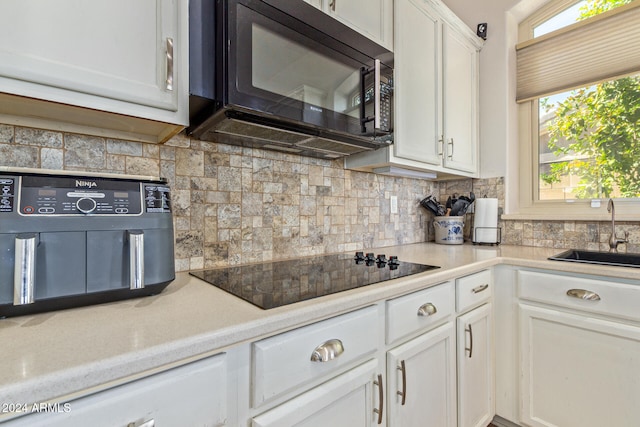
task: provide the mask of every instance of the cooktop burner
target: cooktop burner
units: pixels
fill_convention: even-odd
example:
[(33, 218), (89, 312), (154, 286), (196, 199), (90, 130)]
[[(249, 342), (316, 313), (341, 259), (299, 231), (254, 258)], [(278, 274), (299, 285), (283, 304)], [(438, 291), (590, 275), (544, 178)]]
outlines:
[(427, 271), (440, 267), (398, 261), (393, 255), (388, 259), (383, 255), (366, 254), (357, 252), (355, 257), (347, 254), (330, 255), (313, 258), (306, 258), (191, 272), (190, 274), (251, 303), (263, 309), (269, 309), (339, 292)]

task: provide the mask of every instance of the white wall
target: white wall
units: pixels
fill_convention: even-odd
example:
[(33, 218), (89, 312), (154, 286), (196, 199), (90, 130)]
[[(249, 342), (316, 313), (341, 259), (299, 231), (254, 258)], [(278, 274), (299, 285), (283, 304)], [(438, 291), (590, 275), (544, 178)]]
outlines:
[(513, 99), (509, 97), (510, 70), (508, 64), (508, 52), (514, 46), (507, 46), (508, 37), (506, 11), (516, 4), (518, 0), (482, 0), (478, 1), (458, 0), (444, 0), (445, 4), (469, 26), (475, 32), (478, 23), (485, 22), (489, 25), (487, 39), (480, 55), (480, 145), (481, 149), (480, 162), (481, 178), (505, 176), (507, 161), (507, 142), (510, 138), (508, 124), (511, 120), (509, 116), (509, 106)]
[(471, 28), (475, 31), (478, 23), (484, 22), (488, 24), (487, 40), (480, 54), (480, 167), (482, 178), (505, 176), (506, 212), (511, 211), (510, 206), (517, 200), (518, 186), (518, 125), (517, 120), (518, 110), (515, 101), (515, 46), (517, 42), (517, 26), (522, 20), (549, 0), (443, 0), (445, 4)]

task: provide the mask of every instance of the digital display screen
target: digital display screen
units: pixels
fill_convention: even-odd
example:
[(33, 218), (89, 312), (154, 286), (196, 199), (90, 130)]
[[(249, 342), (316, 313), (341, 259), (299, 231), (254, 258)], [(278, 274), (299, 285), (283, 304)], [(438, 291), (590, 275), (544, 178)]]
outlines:
[(113, 195), (116, 198), (127, 198), (129, 197), (129, 193), (127, 192), (114, 192)]
[(55, 196), (56, 194), (56, 190), (54, 189), (42, 189), (38, 190), (38, 195), (41, 196)]

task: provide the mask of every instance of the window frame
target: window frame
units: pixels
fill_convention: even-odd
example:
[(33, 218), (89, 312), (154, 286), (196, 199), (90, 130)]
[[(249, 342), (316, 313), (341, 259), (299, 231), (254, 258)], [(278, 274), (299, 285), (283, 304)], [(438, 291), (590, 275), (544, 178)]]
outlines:
[[(539, 111), (538, 98), (517, 104), (518, 122), (518, 178), (517, 212), (504, 214), (502, 219), (578, 220), (610, 220), (612, 216), (606, 211), (608, 199), (539, 200)], [(537, 26), (581, 0), (552, 0), (523, 20), (518, 27), (518, 43), (533, 39), (533, 29)], [(616, 219), (623, 221), (635, 221), (640, 220), (640, 198), (616, 198)]]

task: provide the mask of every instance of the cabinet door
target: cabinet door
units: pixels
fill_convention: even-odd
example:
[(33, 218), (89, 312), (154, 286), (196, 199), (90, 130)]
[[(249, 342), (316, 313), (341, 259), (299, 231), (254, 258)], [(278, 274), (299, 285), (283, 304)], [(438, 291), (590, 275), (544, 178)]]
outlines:
[(126, 384), (63, 404), (32, 404), (24, 408), (24, 412), (32, 414), (7, 422), (7, 427), (83, 427), (87, 426), (100, 427), (126, 426), (131, 425), (139, 426), (152, 420), (159, 426), (201, 426), (214, 427), (227, 425), (227, 367), (226, 354), (221, 354)]
[(387, 363), (389, 423), (390, 427), (456, 427), (455, 329), (451, 322), (418, 337), (388, 352)]
[(323, 10), (323, 0), (303, 0), (307, 3), (308, 3), (321, 10)]
[(491, 304), (486, 304), (458, 318), (457, 330), (458, 388), (458, 427), (486, 427), (494, 417), (493, 380), (493, 321)]
[(478, 94), (478, 54), (476, 48), (467, 41), (449, 25), (445, 23), (443, 27), (443, 109), (444, 163), (445, 167), (467, 172), (477, 172), (477, 147), (478, 123), (477, 116)]
[(435, 13), (426, 7), (423, 0), (395, 0), (395, 21), (402, 24), (395, 27), (395, 85), (394, 89), (395, 101), (394, 154), (398, 157), (434, 165), (441, 165), (440, 120), (439, 95), (441, 23)]
[(324, 0), (326, 11), (332, 16), (357, 31), (390, 50), (393, 50), (393, 0)]
[(640, 328), (579, 315), (520, 304), (521, 350), (521, 393), (523, 401), (522, 422), (530, 426), (594, 427), (611, 426), (640, 426), (640, 406), (637, 401), (640, 394)]
[(380, 409), (380, 387), (385, 385), (377, 383), (381, 378), (377, 359), (370, 361), (351, 370), (265, 413), (253, 418), (252, 426), (257, 427), (286, 427), (290, 426), (303, 427), (328, 426), (336, 427), (373, 426), (378, 424), (379, 414), (373, 411)]
[(32, 0), (6, 2), (0, 15), (0, 91), (98, 109), (102, 109), (99, 99), (93, 99), (90, 105), (78, 104), (70, 93), (80, 93), (173, 111), (177, 110), (177, 90), (168, 88), (167, 79), (171, 72), (168, 41), (177, 42), (178, 16), (178, 2), (174, 0), (96, 0), (85, 2), (70, 0), (59, 0), (52, 2)]

